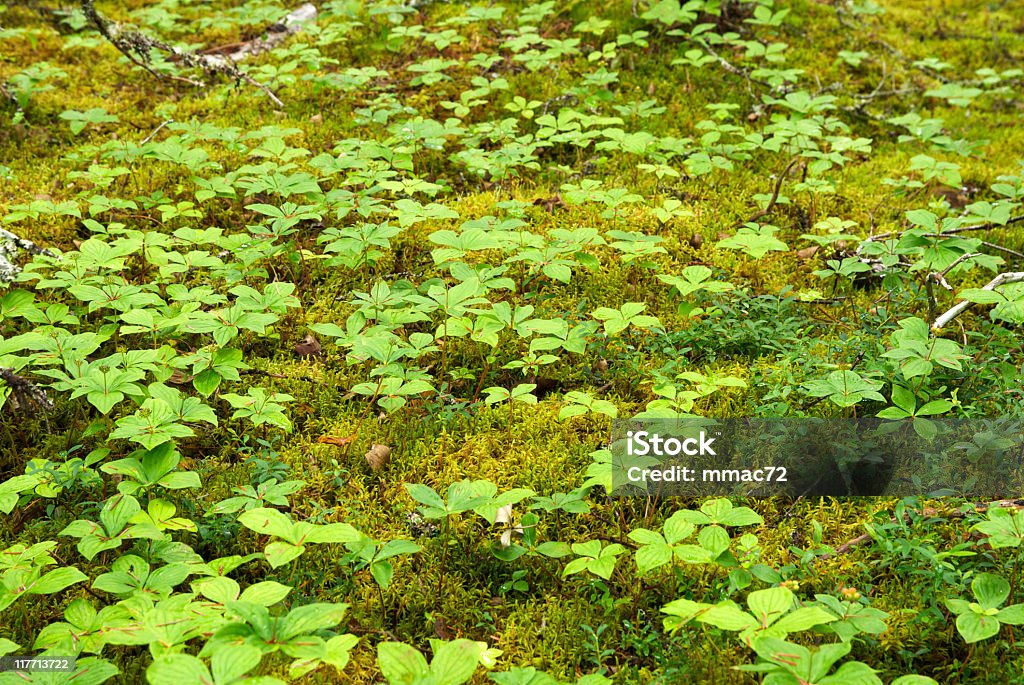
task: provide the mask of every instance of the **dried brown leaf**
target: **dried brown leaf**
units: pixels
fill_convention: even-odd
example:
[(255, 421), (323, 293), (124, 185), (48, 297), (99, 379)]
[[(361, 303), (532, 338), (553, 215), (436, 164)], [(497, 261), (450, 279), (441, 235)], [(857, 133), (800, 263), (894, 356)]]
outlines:
[(294, 352), (301, 357), (320, 356), (322, 353), (322, 346), (316, 337), (311, 334), (307, 334), (302, 342), (298, 343), (294, 346)]
[(317, 442), (323, 444), (330, 444), (338, 446), (344, 446), (353, 441), (355, 437), (355, 434), (342, 437), (335, 436), (323, 435), (317, 438)]
[(389, 460), (391, 448), (387, 446), (379, 444), (374, 444), (364, 456), (372, 471), (377, 473), (386, 466)]
[(796, 251), (797, 258), (804, 261), (811, 259), (818, 252), (819, 248), (818, 246), (812, 246)]

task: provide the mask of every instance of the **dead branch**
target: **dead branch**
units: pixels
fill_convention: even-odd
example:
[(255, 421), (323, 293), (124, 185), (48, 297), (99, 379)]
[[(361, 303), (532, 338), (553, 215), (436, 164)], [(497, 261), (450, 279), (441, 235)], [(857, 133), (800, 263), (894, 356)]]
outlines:
[(144, 139), (142, 141), (139, 145), (143, 146), (150, 142), (163, 128), (172, 123), (174, 123), (174, 119), (167, 119), (162, 122)]
[(161, 74), (150, 67), (152, 52), (157, 51), (167, 54), (171, 60), (190, 68), (199, 69), (209, 77), (224, 76), (238, 82), (244, 82), (263, 91), (278, 107), (284, 104), (269, 87), (253, 78), (235, 65), (234, 55), (242, 57), (270, 49), (298, 30), (301, 25), (316, 16), (316, 8), (307, 3), (290, 14), (279, 24), (281, 28), (273, 32), (271, 37), (250, 42), (246, 48), (230, 55), (205, 54), (183, 50), (139, 31), (119, 24), (100, 14), (94, 7), (94, 0), (79, 0), (79, 7), (96, 30), (134, 64), (144, 69), (156, 78), (178, 80), (197, 86), (204, 87), (206, 83), (194, 79)]
[[(868, 543), (873, 539), (870, 534), (866, 533), (849, 540), (839, 546), (831, 553), (821, 555), (818, 559), (823, 560), (843, 554), (857, 547)], [(1024, 500), (1020, 499), (1004, 500), (973, 504), (974, 510), (980, 513), (987, 511), (990, 507), (1008, 508), (1017, 510), (1024, 509)], [(930, 517), (940, 514), (944, 515), (951, 519), (958, 519), (966, 517), (966, 512), (960, 510), (944, 511), (929, 507), (923, 509), (921, 513), (923, 516)], [(904, 521), (910, 522), (909, 514), (904, 514)], [(890, 523), (894, 523), (899, 520), (895, 517), (890, 519)]]
[[(955, 228), (943, 231), (939, 234), (930, 234), (931, 237), (938, 237), (968, 232), (983, 231), (1006, 227), (1017, 223), (1024, 222), (1024, 214), (1010, 219), (1003, 224), (1000, 224), (992, 222), (984, 224)], [(874, 242), (886, 239), (895, 235), (900, 238), (906, 231), (893, 232), (891, 231), (870, 236), (862, 242)]]
[(766, 82), (753, 77), (750, 72), (734, 65), (713, 49), (707, 41), (700, 41), (701, 46), (728, 72), (742, 77), (750, 84), (756, 84), (768, 89), (774, 93), (778, 89)]
[(313, 4), (307, 3), (297, 8), (284, 17), (281, 21), (269, 27), (266, 35), (252, 40), (198, 51), (200, 55), (225, 59), (229, 62), (238, 62), (250, 56), (265, 53), (275, 48), (286, 40), (290, 36), (300, 31), (303, 25), (314, 20), (317, 15), (317, 9)]
[(946, 276), (957, 266), (965, 261), (982, 255), (979, 253), (965, 253), (955, 260), (941, 272), (933, 271), (928, 274), (925, 281), (929, 310), (929, 319), (933, 319), (937, 308), (937, 302), (934, 296), (933, 286), (933, 282), (937, 282), (946, 290), (952, 292), (953, 288), (946, 280)]
[[(936, 318), (931, 327), (933, 331), (938, 331), (965, 311), (975, 304), (967, 300), (963, 300), (952, 307), (944, 313)], [(1001, 285), (1024, 281), (1024, 272), (1005, 272), (998, 275), (982, 288), (982, 290), (993, 290)]]
[(46, 412), (53, 410), (54, 406), (44, 390), (22, 376), (15, 374), (12, 368), (0, 367), (0, 377), (12, 391), (8, 400), (12, 408), (16, 411), (25, 411), (31, 415), (38, 411)]
[(267, 372), (259, 369), (244, 369), (239, 371), (239, 375), (253, 375), (261, 377), (290, 380), (299, 380), (317, 384), (322, 383), (322, 381), (303, 375), (290, 375)]
[(51, 257), (56, 256), (47, 249), (39, 247), (33, 242), (23, 238), (5, 229), (0, 228), (0, 283), (11, 283), (22, 269), (13, 262), (14, 258), (21, 249), (33, 254), (39, 254)]
[(6, 229), (0, 228), (0, 240), (9, 241), (19, 248), (34, 254), (39, 254), (51, 257), (55, 256), (53, 253), (46, 249), (38, 246), (32, 241), (20, 237)]
[(981, 241), (981, 244), (989, 248), (1012, 255), (1020, 259), (1024, 259), (1024, 253), (993, 243), (986, 241)]
[(801, 161), (799, 157), (794, 157), (789, 163), (782, 173), (777, 177), (773, 192), (767, 205), (753, 214), (744, 221), (736, 225), (738, 226), (755, 221), (769, 214), (776, 206), (781, 189), (783, 183), (795, 166)]

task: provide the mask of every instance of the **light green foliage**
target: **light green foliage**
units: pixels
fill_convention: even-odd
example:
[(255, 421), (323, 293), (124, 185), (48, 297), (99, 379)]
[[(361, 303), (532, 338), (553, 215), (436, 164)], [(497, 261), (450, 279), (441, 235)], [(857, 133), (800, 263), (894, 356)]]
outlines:
[(981, 573), (971, 581), (971, 593), (976, 601), (972, 602), (963, 599), (951, 598), (946, 600), (946, 607), (957, 616), (956, 623), (957, 630), (964, 640), (969, 644), (990, 638), (998, 634), (1001, 625), (1024, 625), (1024, 602), (1003, 607), (1010, 593), (1010, 585), (1003, 577), (990, 573)]
[[(924, 1), (642, 0), (638, 3), (503, 2), (483, 3), (317, 2), (317, 17), (285, 35), (274, 27), (291, 8), (276, 2), (133, 0), (96, 9), (182, 50), (232, 48), (259, 35), (282, 41), (237, 63), (249, 78), (227, 84), (155, 48), (145, 69), (120, 54), (79, 9), (34, 3), (0, 4), (0, 497), (0, 654), (78, 655), (75, 674), (0, 674), (0, 682), (255, 685), (280, 682), (540, 685), (668, 682), (891, 683), (967, 682), (1004, 684), (1018, 678), (1023, 520), (1013, 501), (980, 513), (954, 502), (613, 498), (610, 419), (769, 416), (908, 420), (927, 439), (943, 417), (990, 422), (957, 446), (975, 470), (1006, 469), (1006, 497), (1022, 486), (1004, 459), (1016, 446), (998, 428), (1020, 417), (1021, 221), (1024, 209), (1020, 3), (989, 2), (967, 9)], [(839, 547), (866, 528), (870, 544)]]

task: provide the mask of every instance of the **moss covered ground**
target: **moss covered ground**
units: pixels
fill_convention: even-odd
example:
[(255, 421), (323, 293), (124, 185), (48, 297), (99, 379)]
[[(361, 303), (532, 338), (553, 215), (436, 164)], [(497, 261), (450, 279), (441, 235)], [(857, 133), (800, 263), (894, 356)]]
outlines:
[[(15, 2), (0, 4), (0, 216), (2, 227), (64, 257), (38, 256), (7, 289), (34, 292), (34, 304), (0, 317), (0, 365), (48, 390), (54, 408), (35, 408), (8, 383), (0, 418), (0, 481), (31, 475), (0, 493), (0, 549), (53, 541), (53, 566), (78, 568), (86, 578), (57, 592), (23, 595), (26, 575), (8, 575), (11, 605), (0, 608), (0, 637), (22, 654), (75, 649), (95, 670), (69, 682), (185, 682), (199, 672), (178, 653), (210, 658), (240, 613), (202, 593), (201, 560), (263, 553), (272, 540), (222, 504), (240, 488), (304, 481), (299, 491), (253, 503), (317, 525), (346, 523), (374, 541), (411, 540), (419, 551), (393, 557), (384, 584), (358, 555), (358, 541), (307, 544), (299, 558), (276, 566), (257, 556), (230, 574), (242, 587), (270, 579), (293, 588), (272, 614), (315, 602), (348, 604), (344, 618), (310, 632), (316, 650), (337, 634), (359, 638), (347, 659), (301, 656), (264, 639), (252, 673), (304, 682), (464, 682), (403, 679), (385, 665), (377, 645), (398, 641), (435, 655), (431, 640), (472, 640), (502, 653), (471, 682), (526, 683), (528, 666), (564, 682), (599, 673), (617, 683), (889, 683), (906, 673), (962, 684), (1024, 682), (1018, 626), (968, 645), (944, 599), (967, 595), (979, 574), (1000, 575), (1021, 600), (1017, 548), (1002, 549), (971, 527), (984, 517), (955, 498), (732, 498), (757, 513), (758, 523), (731, 530), (733, 563), (670, 563), (646, 573), (635, 564), (637, 527), (658, 530), (678, 510), (700, 508), (703, 499), (608, 498), (600, 462), (613, 416), (874, 417), (905, 391), (940, 417), (1020, 416), (1022, 293), (1009, 285), (998, 313), (982, 301), (933, 337), (954, 342), (959, 361), (913, 376), (891, 355), (901, 321), (934, 319), (968, 289), (1021, 267), (1024, 141), (1021, 94), (1024, 6), (995, 0), (686, 2), (410, 3), (332, 1), (319, 4), (316, 21), (240, 67), (282, 99), (281, 107), (245, 80), (229, 84), (151, 53), (150, 72), (130, 62), (76, 9)], [(663, 607), (677, 599), (745, 604), (750, 591), (785, 586), (804, 608), (822, 593), (885, 612), (884, 630), (859, 632), (846, 659), (874, 669), (788, 680), (734, 669), (759, 658), (733, 631), (707, 623), (666, 627)], [(578, 553), (500, 560), (503, 528), (470, 511), (430, 521), (406, 485), (423, 483), (441, 493), (463, 479), (535, 493), (514, 503), (508, 525), (520, 524), (533, 504), (539, 541), (623, 547), (612, 573), (563, 573)], [(249, 41), (293, 9), (275, 2), (97, 2), (104, 16), (192, 50)], [(181, 416), (162, 424), (181, 472), (198, 474), (202, 487), (123, 487), (133, 476), (103, 466), (161, 445), (137, 427), (155, 412), (154, 382), (215, 411), (215, 422)], [(90, 557), (66, 529), (123, 497), (171, 503), (184, 522), (126, 534)], [(51, 374), (93, 361), (132, 371), (110, 354), (171, 350), (123, 393)], [(190, 570), (176, 584), (148, 590), (94, 582), (128, 553)], [(294, 283), (261, 323), (227, 325), (211, 295)], [(994, 224), (965, 243), (866, 240), (921, 229), (913, 210), (964, 226)], [(203, 351), (239, 350), (248, 368), (206, 393), (198, 381)], [(110, 611), (105, 628), (42, 632), (78, 600)], [(814, 388), (837, 371), (854, 375), (877, 391), (848, 403)], [(101, 336), (80, 358), (24, 335), (64, 340), (54, 330)], [(864, 244), (885, 244), (879, 269), (832, 275), (813, 272), (861, 263)], [(678, 290), (660, 276), (696, 275), (696, 266), (729, 289)], [(223, 237), (143, 246), (148, 237), (189, 229), (221, 228)], [(170, 305), (173, 284), (212, 288), (190, 313)], [(128, 285), (158, 297), (108, 302), (82, 288)], [(642, 303), (643, 317), (616, 331), (599, 309)], [(251, 387), (277, 393), (282, 412), (240, 409)], [(503, 304), (540, 324), (484, 328)], [(124, 327), (137, 309), (168, 317), (148, 333)], [(817, 647), (838, 639), (822, 629), (780, 636)], [(157, 609), (187, 624), (178, 635), (153, 628)], [(875, 540), (838, 553), (833, 549), (863, 533), (866, 521), (876, 523)], [(928, 273), (941, 272), (952, 285), (929, 303)], [(379, 469), (363, 457), (377, 444), (390, 449)], [(455, 285), (469, 282), (473, 303), (453, 303)], [(169, 539), (188, 547), (160, 557), (153, 544)], [(173, 269), (168, 254), (192, 252), (196, 263)], [(49, 304), (66, 305), (74, 318), (53, 322)], [(743, 532), (757, 536), (746, 557), (739, 552)], [(502, 401), (519, 387), (528, 401)], [(81, 250), (114, 244), (114, 255)]]

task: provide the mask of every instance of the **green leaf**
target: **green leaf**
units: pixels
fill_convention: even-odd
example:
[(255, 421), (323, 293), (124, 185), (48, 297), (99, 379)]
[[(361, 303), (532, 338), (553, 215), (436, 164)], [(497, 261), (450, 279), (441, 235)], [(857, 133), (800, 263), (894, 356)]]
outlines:
[(192, 586), (194, 591), (198, 592), (204, 597), (210, 600), (221, 604), (238, 599), (240, 599), (239, 594), (240, 589), (238, 583), (234, 580), (230, 578), (222, 576), (217, 576), (194, 581)]
[(430, 671), (437, 685), (461, 685), (469, 680), (476, 670), (480, 660), (481, 653), (486, 647), (485, 643), (462, 639), (458, 639), (453, 641), (444, 643), (436, 648), (430, 667)]
[(29, 586), (27, 592), (31, 594), (49, 594), (61, 591), (72, 584), (88, 580), (87, 576), (75, 567), (66, 567), (56, 569), (47, 573), (34, 583)]
[(268, 508), (257, 508), (243, 512), (238, 518), (239, 523), (258, 533), (272, 535), (292, 542), (293, 523), (285, 514), (277, 510)]
[[(211, 661), (211, 669), (214, 680), (219, 685), (226, 685), (240, 678), (259, 664), (262, 658), (262, 651), (256, 646), (245, 644), (241, 644), (219, 649), (213, 655)], [(183, 680), (176, 685), (185, 685)]]
[(142, 510), (136, 497), (128, 495), (116, 495), (106, 501), (100, 513), (100, 520), (109, 535), (113, 536), (121, 532), (132, 518)]
[(585, 557), (583, 558), (578, 558), (571, 561), (567, 564), (563, 570), (563, 577), (567, 577), (575, 574), (587, 569), (588, 564), (591, 559)]
[(321, 526), (318, 526), (306, 537), (305, 542), (312, 543), (339, 543), (354, 542), (360, 539), (360, 533), (353, 527), (346, 523), (333, 523)]
[(315, 603), (302, 606), (291, 610), (283, 621), (279, 633), (282, 640), (288, 640), (297, 636), (309, 634), (322, 630), (335, 627), (343, 618), (349, 605), (344, 604)]
[(732, 509), (722, 516), (715, 519), (716, 523), (721, 525), (734, 527), (752, 525), (759, 525), (764, 523), (763, 518), (753, 510), (747, 507), (740, 507)]
[(678, 516), (679, 512), (675, 512), (664, 524), (663, 529), (666, 541), (671, 544), (675, 544), (691, 536), (696, 529), (696, 526), (682, 517)]
[(146, 673), (147, 679), (151, 685), (183, 685), (187, 683), (193, 683), (197, 685), (214, 685), (215, 681), (204, 663), (196, 657), (185, 654), (164, 654), (154, 659), (153, 663), (148, 667)]
[(389, 586), (394, 574), (394, 569), (392, 564), (387, 561), (379, 560), (370, 564), (370, 571), (373, 578), (381, 588), (385, 589)]
[(572, 553), (570, 547), (567, 543), (552, 541), (543, 543), (537, 546), (536, 551), (540, 554), (549, 558), (562, 558)]
[(406, 644), (398, 642), (383, 642), (378, 644), (377, 655), (378, 666), (390, 685), (420, 685), (430, 674), (429, 667), (426, 660), (418, 650)]
[(645, 575), (652, 570), (670, 562), (673, 557), (673, 552), (670, 546), (664, 543), (645, 544), (635, 552), (635, 561), (641, 575)]
[(1010, 587), (1009, 582), (1000, 576), (989, 573), (981, 573), (976, 576), (971, 584), (972, 592), (983, 609), (997, 608), (1004, 603), (1009, 595)]
[(882, 382), (863, 378), (855, 372), (850, 370), (832, 371), (826, 380), (819, 380), (806, 383), (804, 387), (808, 389), (810, 395), (814, 397), (826, 397), (840, 407), (847, 407), (852, 406), (866, 399), (884, 401), (884, 397), (876, 391), (883, 386)]
[(816, 682), (820, 685), (883, 685), (882, 680), (876, 675), (876, 671), (863, 662), (851, 661), (842, 664), (833, 674), (821, 678)]
[(827, 624), (838, 620), (837, 617), (819, 607), (802, 607), (782, 617), (773, 625), (774, 629), (787, 633), (799, 632), (810, 629), (815, 626)]
[(588, 570), (598, 576), (608, 581), (613, 573), (616, 562), (616, 558), (612, 556), (604, 556), (597, 559), (588, 560), (586, 565)]
[(1024, 625), (1024, 604), (1014, 604), (1000, 610), (996, 615), (996, 617), (1000, 623), (1010, 625)]
[(20, 649), (19, 645), (8, 639), (4, 638), (0, 638), (0, 656), (5, 656)]
[(995, 616), (986, 616), (970, 611), (959, 615), (956, 622), (957, 630), (964, 639), (966, 643), (970, 644), (993, 637), (999, 632), (1000, 624)]
[(708, 551), (713, 560), (729, 549), (730, 539), (725, 529), (715, 525), (702, 528), (698, 534), (698, 541), (701, 546)]
[(782, 587), (777, 587), (751, 592), (747, 599), (747, 605), (754, 617), (764, 626), (770, 625), (793, 607), (795, 597), (791, 591)]
[(274, 569), (287, 564), (299, 557), (305, 552), (305, 547), (301, 545), (297, 545), (289, 542), (276, 541), (268, 544), (264, 551), (265, 556), (268, 562)]
[(263, 606), (269, 607), (281, 601), (288, 595), (292, 588), (273, 581), (262, 581), (246, 588), (238, 598), (241, 601), (251, 602)]
[(407, 484), (403, 484), (406, 490), (414, 500), (431, 508), (445, 511), (447, 508), (444, 501), (441, 497), (434, 489), (422, 484)]
[(323, 661), (332, 665), (340, 672), (347, 664), (350, 658), (349, 654), (352, 649), (358, 644), (359, 640), (356, 636), (348, 634), (341, 634), (330, 639), (325, 643)]
[(720, 248), (737, 249), (756, 259), (762, 259), (769, 251), (785, 251), (789, 249), (788, 245), (774, 236), (779, 229), (773, 226), (748, 223), (739, 229), (734, 236), (719, 241), (716, 246)]
[[(77, 685), (100, 685), (119, 673), (118, 667), (104, 659), (95, 656), (77, 659), (75, 671), (66, 679), (43, 681), (48, 683), (67, 682)], [(38, 682), (35, 678), (32, 682)]]
[(905, 411), (905, 415), (913, 415), (916, 407), (916, 399), (914, 393), (910, 390), (902, 385), (894, 384), (892, 388), (892, 401), (895, 406)]
[(745, 612), (732, 602), (728, 601), (711, 607), (696, 619), (700, 622), (705, 623), (725, 630), (738, 631), (749, 629), (756, 629), (759, 625), (757, 619)]

